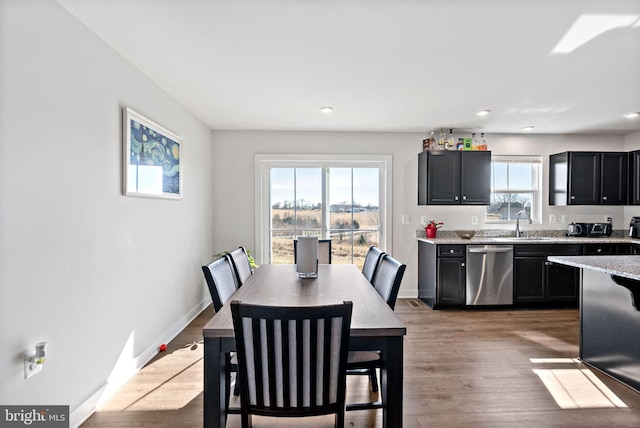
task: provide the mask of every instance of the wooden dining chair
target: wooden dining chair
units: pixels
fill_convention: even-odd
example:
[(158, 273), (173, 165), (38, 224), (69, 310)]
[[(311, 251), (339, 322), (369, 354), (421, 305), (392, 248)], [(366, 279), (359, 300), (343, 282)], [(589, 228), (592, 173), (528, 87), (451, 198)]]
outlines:
[(346, 366), (352, 310), (352, 302), (334, 305), (297, 307), (280, 307), (245, 304), (235, 300), (230, 303), (233, 322), (240, 377), (241, 422), (243, 428), (252, 426), (251, 415), (282, 417), (296, 417), (335, 414), (335, 427), (344, 428), (345, 409)]
[[(381, 256), (372, 280), (372, 284), (376, 290), (385, 301), (390, 308), (394, 309), (402, 279), (406, 268), (406, 265), (399, 262), (390, 255), (385, 253)], [(349, 352), (347, 367), (347, 374), (365, 374), (369, 376), (371, 388), (374, 393), (379, 390), (376, 370), (382, 367), (383, 362), (381, 358), (381, 354), (379, 350), (372, 350), (370, 351), (355, 351)], [(382, 404), (381, 402), (351, 405), (347, 406), (350, 410), (357, 409), (381, 408)]]
[[(227, 303), (229, 299), (237, 289), (237, 281), (233, 269), (231, 255), (225, 255), (209, 264), (201, 267), (203, 272), (211, 295), (214, 309), (216, 313)], [(226, 385), (229, 385), (230, 373), (237, 373), (237, 361), (235, 353), (227, 353), (227, 366), (230, 369), (226, 371), (227, 381)], [(238, 380), (236, 376), (236, 385), (234, 388), (234, 395), (239, 395)]]
[(374, 275), (381, 260), (381, 258), (385, 253), (375, 246), (371, 246), (368, 251), (365, 258), (363, 266), (362, 271), (364, 275), (370, 283), (372, 283)]
[(218, 312), (231, 296), (237, 289), (237, 280), (235, 276), (230, 255), (225, 255), (209, 264), (202, 267), (203, 272), (211, 295), (215, 311)]
[(248, 255), (245, 248), (242, 246), (230, 252), (229, 255), (233, 266), (237, 281), (238, 288), (251, 276), (252, 272), (251, 266), (249, 260)]
[[(331, 254), (332, 250), (331, 245), (331, 239), (318, 239), (318, 264), (331, 264)], [(294, 241), (294, 263), (297, 263), (297, 238)]]

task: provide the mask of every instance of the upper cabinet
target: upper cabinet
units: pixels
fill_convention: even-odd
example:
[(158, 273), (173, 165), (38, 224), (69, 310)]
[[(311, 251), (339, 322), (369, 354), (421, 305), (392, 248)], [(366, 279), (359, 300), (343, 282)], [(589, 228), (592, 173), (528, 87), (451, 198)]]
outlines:
[(566, 152), (550, 155), (549, 192), (549, 205), (627, 205), (628, 167), (628, 154), (624, 152)]
[(490, 205), (491, 155), (490, 151), (444, 151), (426, 151), (419, 154), (418, 189), (418, 205), (456, 205), (460, 204), (479, 205)]
[(629, 205), (640, 205), (640, 150), (629, 153)]

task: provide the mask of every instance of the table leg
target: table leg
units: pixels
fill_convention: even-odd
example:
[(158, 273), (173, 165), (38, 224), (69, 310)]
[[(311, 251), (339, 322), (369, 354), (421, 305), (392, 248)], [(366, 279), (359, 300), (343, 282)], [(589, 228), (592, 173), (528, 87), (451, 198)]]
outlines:
[(380, 370), (381, 380), (380, 389), (383, 405), (383, 427), (388, 428), (401, 427), (403, 416), (403, 336), (393, 336), (386, 339), (386, 347), (382, 351), (382, 357), (385, 362), (385, 366)]
[(218, 428), (226, 426), (226, 402), (228, 395), (226, 392), (228, 388), (226, 376), (226, 357), (222, 349), (220, 338), (210, 338), (204, 337), (204, 428)]

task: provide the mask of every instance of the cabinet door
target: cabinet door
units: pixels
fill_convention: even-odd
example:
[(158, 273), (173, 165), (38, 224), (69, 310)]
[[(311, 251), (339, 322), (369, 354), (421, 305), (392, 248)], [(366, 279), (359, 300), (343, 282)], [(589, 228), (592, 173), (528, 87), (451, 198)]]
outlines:
[(561, 265), (550, 262), (546, 262), (546, 274), (547, 294), (549, 301), (564, 301), (578, 304), (578, 299), (579, 269), (573, 267)]
[(461, 191), (461, 204), (490, 205), (491, 180), (491, 152), (484, 151), (470, 152), (461, 151)]
[(464, 301), (464, 289), (466, 281), (465, 264), (465, 259), (461, 258), (438, 258), (437, 275), (437, 296), (436, 294), (437, 305), (444, 306), (461, 306)]
[(541, 302), (545, 300), (545, 292), (544, 288), (545, 280), (545, 257), (534, 257), (520, 258), (516, 257), (514, 261), (514, 303), (524, 303)]
[(628, 184), (627, 173), (628, 156), (627, 153), (615, 152), (603, 152), (601, 155), (601, 185), (600, 189), (601, 195), (600, 203), (606, 205), (623, 205), (627, 203), (627, 188)]
[(427, 173), (427, 204), (460, 204), (460, 153), (456, 151), (439, 151), (437, 152), (428, 152)]
[(571, 152), (569, 155), (569, 172), (568, 188), (569, 196), (568, 205), (589, 205), (600, 204), (600, 158), (599, 153), (593, 152)]
[(629, 154), (629, 181), (630, 179), (629, 188), (629, 204), (634, 205), (640, 205), (640, 151), (635, 151), (630, 153)]

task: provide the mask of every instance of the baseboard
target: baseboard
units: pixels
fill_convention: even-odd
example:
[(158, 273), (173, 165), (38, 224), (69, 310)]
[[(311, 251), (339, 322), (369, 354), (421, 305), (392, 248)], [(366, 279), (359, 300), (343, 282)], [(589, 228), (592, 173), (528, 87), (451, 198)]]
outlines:
[(70, 428), (77, 428), (91, 416), (99, 407), (116, 393), (120, 388), (149, 362), (158, 352), (160, 345), (171, 341), (205, 309), (211, 304), (211, 298), (205, 298), (187, 314), (172, 325), (163, 336), (137, 356), (131, 359), (129, 366), (133, 368), (117, 378), (117, 381), (108, 381), (104, 384), (86, 400), (70, 413), (70, 419), (69, 424)]
[(418, 293), (417, 290), (400, 290), (397, 297), (400, 298), (416, 298), (418, 297)]

